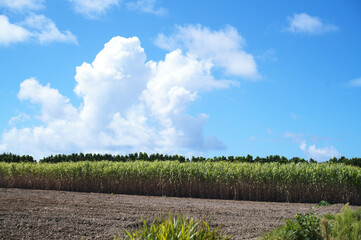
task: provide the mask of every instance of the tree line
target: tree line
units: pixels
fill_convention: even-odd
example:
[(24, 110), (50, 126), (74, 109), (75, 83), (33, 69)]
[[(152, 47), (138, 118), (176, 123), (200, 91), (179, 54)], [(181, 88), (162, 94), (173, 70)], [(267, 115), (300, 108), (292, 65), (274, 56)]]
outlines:
[(31, 162), (35, 163), (36, 162), (32, 156), (26, 155), (22, 155), (22, 156), (10, 153), (2, 153), (4, 154), (0, 154), (0, 162), (8, 162), (8, 163), (12, 162), (16, 163), (25, 162)]
[(296, 157), (289, 159), (283, 156), (276, 155), (272, 155), (265, 157), (258, 157), (254, 158), (250, 155), (244, 156), (227, 156), (216, 156), (212, 158), (198, 157), (193, 156), (189, 158), (181, 155), (171, 155), (155, 153), (149, 155), (146, 153), (141, 152), (139, 153), (132, 153), (125, 155), (98, 154), (86, 153), (88, 154), (78, 153), (80, 154), (75, 153), (68, 155), (63, 154), (53, 155), (43, 158), (38, 162), (43, 163), (57, 163), (62, 162), (99, 161), (111, 161), (118, 162), (141, 161), (147, 161), (151, 162), (158, 161), (168, 161), (191, 162), (218, 162), (222, 161), (231, 162), (238, 162), (261, 163), (269, 163), (273, 162), (286, 163), (305, 163), (310, 162), (316, 163), (316, 161), (311, 159), (308, 161), (302, 158)]
[[(265, 157), (254, 157), (250, 155), (244, 156), (216, 156), (212, 158), (198, 157), (193, 156), (189, 158), (178, 154), (172, 155), (155, 153), (149, 154), (142, 152), (137, 153), (132, 153), (125, 155), (100, 154), (86, 153), (88, 154), (80, 153), (51, 155), (40, 159), (39, 163), (50, 163), (71, 162), (92, 161), (90, 162), (101, 161), (126, 162), (133, 161), (147, 161), (151, 162), (158, 161), (168, 161), (191, 162), (218, 162), (222, 161), (231, 162), (266, 163), (278, 162), (283, 164), (292, 163), (317, 163), (317, 161), (311, 158), (307, 160), (297, 157), (288, 158), (284, 156), (272, 155)], [(36, 162), (32, 156), (26, 155), (22, 156), (10, 153), (4, 153), (0, 155), (0, 162)], [(343, 156), (339, 158), (332, 158), (326, 162), (333, 163), (341, 163), (361, 167), (361, 158), (354, 157), (349, 159)]]

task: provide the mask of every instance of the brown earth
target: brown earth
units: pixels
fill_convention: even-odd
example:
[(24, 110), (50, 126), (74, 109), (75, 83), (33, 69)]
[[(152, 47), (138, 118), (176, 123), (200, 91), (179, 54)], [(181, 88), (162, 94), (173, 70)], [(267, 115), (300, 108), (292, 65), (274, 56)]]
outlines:
[(213, 223), (223, 225), (222, 232), (228, 235), (232, 235), (232, 239), (254, 239), (266, 232), (284, 223), (284, 219), (293, 217), (298, 212), (304, 213), (314, 211), (320, 214), (339, 212), (343, 205), (339, 204), (328, 207), (316, 208), (316, 204), (281, 203), (220, 200), (144, 196), (92, 193), (85, 193), (58, 191), (14, 189), (0, 188), (0, 239), (82, 239), (113, 239), (114, 235), (121, 236), (124, 229), (133, 229), (141, 223), (141, 217), (150, 222), (155, 216), (159, 216), (163, 213), (181, 213), (193, 217), (207, 220), (213, 215)]

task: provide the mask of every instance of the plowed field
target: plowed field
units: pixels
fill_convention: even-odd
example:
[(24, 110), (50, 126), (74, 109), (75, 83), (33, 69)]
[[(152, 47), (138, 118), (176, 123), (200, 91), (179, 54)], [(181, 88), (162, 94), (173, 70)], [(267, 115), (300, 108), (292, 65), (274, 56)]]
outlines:
[(208, 219), (213, 215), (213, 223), (223, 225), (222, 230), (225, 234), (232, 235), (234, 239), (254, 239), (266, 232), (284, 223), (284, 219), (293, 217), (298, 212), (304, 213), (314, 211), (322, 214), (339, 212), (343, 205), (339, 204), (328, 207), (316, 208), (316, 204), (281, 203), (199, 199), (164, 197), (138, 196), (94, 193), (86, 193), (40, 190), (12, 189), (0, 188), (0, 239), (82, 239), (113, 239), (114, 235), (123, 235), (122, 230), (136, 228), (143, 218), (149, 222), (155, 216), (159, 216), (163, 213), (182, 213), (192, 217)]

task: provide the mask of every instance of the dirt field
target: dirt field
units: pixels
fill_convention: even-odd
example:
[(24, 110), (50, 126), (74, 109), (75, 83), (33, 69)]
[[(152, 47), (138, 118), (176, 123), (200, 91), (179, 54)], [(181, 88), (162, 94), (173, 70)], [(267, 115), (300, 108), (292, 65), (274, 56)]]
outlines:
[[(213, 224), (223, 224), (222, 230), (225, 234), (232, 235), (233, 239), (255, 239), (263, 233), (284, 223), (284, 219), (293, 217), (298, 212), (304, 213), (312, 211), (316, 204), (306, 204), (284, 203), (237, 201), (180, 198), (162, 197), (154, 197), (89, 193), (37, 190), (11, 189), (0, 188), (0, 239), (82, 239), (113, 239), (114, 235), (122, 235), (122, 229), (130, 229), (139, 225), (141, 217), (149, 221), (155, 216), (159, 216), (163, 212), (182, 213), (192, 217), (207, 219), (213, 214)], [(315, 208), (314, 210), (322, 214), (330, 212), (335, 213), (340, 211), (342, 204), (338, 204), (330, 207)]]

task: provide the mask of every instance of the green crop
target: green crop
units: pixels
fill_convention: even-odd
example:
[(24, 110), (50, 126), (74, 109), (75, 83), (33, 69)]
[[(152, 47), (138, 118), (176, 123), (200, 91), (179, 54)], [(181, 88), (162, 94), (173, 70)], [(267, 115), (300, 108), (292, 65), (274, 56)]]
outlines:
[(67, 162), (54, 164), (6, 163), (0, 162), (0, 187), (12, 187), (96, 192), (149, 195), (212, 198), (243, 200), (281, 201), (296, 202), (313, 202), (317, 203), (323, 200), (332, 203), (340, 203), (361, 204), (361, 168), (341, 164), (327, 164), (289, 163), (291, 164), (269, 163), (204, 162), (189, 162), (181, 163), (177, 161), (147, 162), (143, 161), (121, 162), (97, 161), (99, 162)]

